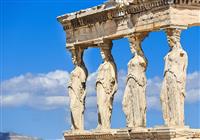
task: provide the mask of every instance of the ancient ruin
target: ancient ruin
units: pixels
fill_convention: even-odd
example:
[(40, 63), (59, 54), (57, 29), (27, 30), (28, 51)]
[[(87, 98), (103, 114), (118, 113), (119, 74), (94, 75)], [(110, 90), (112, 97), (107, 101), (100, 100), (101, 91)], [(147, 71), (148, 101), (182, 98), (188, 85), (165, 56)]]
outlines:
[(101, 50), (101, 54), (104, 61), (99, 67), (98, 72), (98, 74), (96, 82), (97, 103), (98, 111), (98, 125), (97, 129), (101, 130), (104, 129), (110, 129), (111, 118), (112, 110), (112, 105), (115, 92), (116, 94), (117, 88), (117, 77), (116, 66), (115, 64), (111, 53), (112, 43), (110, 42), (111, 43), (103, 44), (102, 43)]
[(146, 34), (136, 34), (133, 36), (129, 37), (131, 51), (134, 55), (134, 57), (129, 61), (128, 66), (128, 72), (126, 84), (123, 101), (123, 109), (126, 116), (127, 123), (127, 127), (145, 127), (146, 125), (146, 98), (145, 93), (146, 95), (146, 85), (147, 83), (146, 76), (145, 72), (147, 67), (147, 60), (145, 57), (141, 47), (141, 42), (144, 38)]
[(70, 99), (71, 119), (72, 125), (72, 130), (83, 130), (84, 128), (84, 114), (85, 104), (86, 90), (85, 92), (86, 86), (86, 82), (88, 73), (82, 58), (83, 54), (83, 49), (81, 48), (77, 48), (79, 49), (73, 49), (71, 50), (72, 56), (72, 60), (75, 66), (74, 70), (71, 72), (70, 81), (68, 86), (68, 90)]
[(164, 75), (164, 79), (161, 91), (161, 101), (163, 113), (163, 117), (166, 125), (169, 126), (184, 126), (184, 101), (185, 95), (186, 75), (186, 71), (188, 63), (187, 53), (181, 48), (180, 41), (180, 32), (182, 32), (178, 29), (167, 29), (167, 36), (169, 44), (171, 48), (170, 52), (165, 56), (165, 64)]
[[(113, 0), (107, 0), (104, 4), (76, 12), (59, 16), (58, 19), (67, 35), (66, 40), (66, 48), (71, 52), (74, 65), (74, 69), (71, 73), (71, 77), (69, 85), (70, 108), (71, 110), (72, 130), (65, 132), (64, 136), (66, 140), (80, 140), (85, 139), (92, 140), (96, 139), (101, 140), (125, 140), (138, 139), (142, 140), (153, 139), (166, 140), (177, 139), (181, 140), (188, 139), (200, 139), (200, 130), (192, 129), (184, 125), (184, 106), (186, 77), (186, 73), (188, 61), (187, 54), (182, 48), (180, 43), (181, 31), (193, 26), (200, 26), (200, 0)], [(148, 66), (148, 62), (142, 50), (141, 44), (143, 40), (149, 33), (158, 30), (165, 30), (169, 45), (171, 49), (165, 57), (164, 79), (162, 84), (161, 95), (161, 100), (164, 123), (162, 127), (146, 128), (146, 86), (147, 82), (145, 73)], [(130, 47), (133, 57), (128, 64), (128, 72), (123, 101), (123, 109), (126, 116), (126, 122), (127, 128), (121, 129), (111, 129), (110, 127), (113, 103), (113, 99), (117, 89), (117, 71), (114, 60), (111, 53), (112, 45), (112, 40), (121, 38), (129, 38)], [(84, 131), (84, 115), (87, 77), (88, 73), (83, 61), (82, 57), (85, 49), (95, 47), (100, 48), (103, 61), (98, 70), (98, 76), (96, 82), (96, 88), (98, 111), (98, 128), (94, 131)]]

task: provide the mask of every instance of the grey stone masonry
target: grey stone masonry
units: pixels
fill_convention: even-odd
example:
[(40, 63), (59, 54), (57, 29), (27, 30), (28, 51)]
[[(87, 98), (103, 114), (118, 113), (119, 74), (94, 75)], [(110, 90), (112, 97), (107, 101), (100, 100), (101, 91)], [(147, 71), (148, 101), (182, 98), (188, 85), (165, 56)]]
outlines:
[(110, 140), (200, 140), (200, 130), (194, 129), (190, 129), (186, 127), (184, 128), (177, 128), (163, 127), (157, 128), (135, 128), (117, 129), (113, 129), (106, 131), (93, 131), (87, 132), (87, 131), (79, 133), (75, 133), (67, 132), (64, 133), (65, 140)]

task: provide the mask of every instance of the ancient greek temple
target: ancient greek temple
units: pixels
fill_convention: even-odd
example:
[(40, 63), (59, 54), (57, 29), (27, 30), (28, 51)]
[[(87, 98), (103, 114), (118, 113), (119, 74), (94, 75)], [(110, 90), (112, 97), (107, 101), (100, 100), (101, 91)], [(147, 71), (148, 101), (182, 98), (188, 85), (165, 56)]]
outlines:
[[(185, 96), (186, 74), (188, 62), (187, 52), (183, 50), (180, 43), (181, 31), (193, 26), (200, 26), (200, 0), (107, 0), (104, 4), (84, 10), (60, 16), (56, 19), (61, 23), (66, 34), (66, 48), (71, 52), (72, 60), (74, 64), (74, 69), (71, 73), (70, 81), (68, 85), (68, 91), (70, 99), (71, 120), (72, 126), (71, 130), (64, 133), (65, 140), (83, 140), (81, 139), (95, 140), (170, 140), (200, 139), (200, 129), (192, 129), (184, 124), (184, 102)], [(163, 126), (151, 128), (146, 128), (146, 110), (148, 106), (146, 104), (146, 92), (147, 80), (145, 72), (148, 66), (146, 58), (141, 45), (142, 41), (150, 34), (148, 33), (160, 30), (165, 31), (170, 50), (166, 55), (164, 59), (165, 60), (164, 75), (160, 95), (160, 100), (164, 122)], [(112, 41), (121, 38), (128, 38), (131, 51), (133, 55), (128, 64), (128, 71), (122, 104), (124, 113), (126, 117), (126, 128), (110, 129), (114, 95), (118, 89), (117, 71), (115, 61), (112, 56), (111, 50), (113, 46)], [(98, 124), (95, 130), (88, 131), (84, 130), (84, 116), (86, 92), (86, 87), (88, 72), (83, 60), (84, 50), (88, 48), (96, 48), (100, 48), (103, 62), (99, 67), (96, 82), (96, 89), (98, 116)]]

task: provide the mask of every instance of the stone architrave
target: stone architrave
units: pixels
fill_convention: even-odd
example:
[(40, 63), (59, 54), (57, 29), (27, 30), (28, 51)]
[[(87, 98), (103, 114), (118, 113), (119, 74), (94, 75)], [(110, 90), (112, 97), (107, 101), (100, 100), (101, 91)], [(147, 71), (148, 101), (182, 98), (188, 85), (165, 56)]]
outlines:
[(84, 112), (85, 106), (86, 88), (86, 82), (88, 74), (88, 72), (86, 68), (82, 58), (83, 56), (83, 51), (85, 50), (78, 48), (76, 48), (71, 50), (72, 56), (72, 60), (75, 66), (74, 70), (71, 72), (69, 86), (68, 84), (68, 89), (70, 100), (71, 119), (72, 127), (71, 129), (76, 131), (80, 131), (84, 130)]
[(126, 121), (127, 127), (145, 127), (146, 125), (146, 82), (147, 84), (146, 76), (145, 71), (146, 73), (147, 64), (147, 60), (145, 57), (141, 47), (141, 43), (144, 38), (146, 35), (146, 33), (142, 34), (143, 33), (135, 35), (129, 37), (131, 51), (134, 55), (132, 59), (129, 61), (128, 66), (128, 72), (125, 90), (122, 105), (123, 103), (123, 110), (126, 116)]
[(179, 29), (168, 29), (166, 30), (168, 42), (171, 49), (165, 57), (165, 61), (164, 78), (161, 90), (161, 102), (163, 114), (164, 121), (166, 126), (184, 126), (184, 105), (185, 93), (186, 77), (186, 73), (188, 62), (188, 58), (187, 54), (182, 48), (180, 42), (180, 38), (181, 30)]
[(110, 129), (111, 120), (112, 108), (112, 107), (114, 96), (117, 90), (117, 74), (116, 65), (111, 54), (112, 42), (110, 42), (101, 44), (100, 43), (101, 55), (103, 59), (103, 63), (99, 66), (97, 78), (96, 83), (97, 100), (98, 114), (98, 124), (97, 129), (101, 130), (106, 129)]

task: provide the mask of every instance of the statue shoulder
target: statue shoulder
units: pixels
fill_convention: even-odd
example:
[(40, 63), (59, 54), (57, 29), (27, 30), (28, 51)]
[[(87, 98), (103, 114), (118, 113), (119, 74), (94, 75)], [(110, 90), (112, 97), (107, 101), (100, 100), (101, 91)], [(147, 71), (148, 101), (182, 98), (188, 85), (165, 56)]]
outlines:
[(187, 54), (185, 50), (181, 49), (180, 52), (180, 56), (184, 56), (187, 57)]
[(71, 78), (74, 77), (80, 77), (81, 75), (84, 76), (82, 75), (87, 75), (87, 70), (86, 70), (83, 68), (79, 66), (78, 66), (71, 72), (70, 76), (71, 74)]
[(111, 62), (106, 62), (102, 63), (99, 67), (99, 70), (106, 70), (113, 66)]

